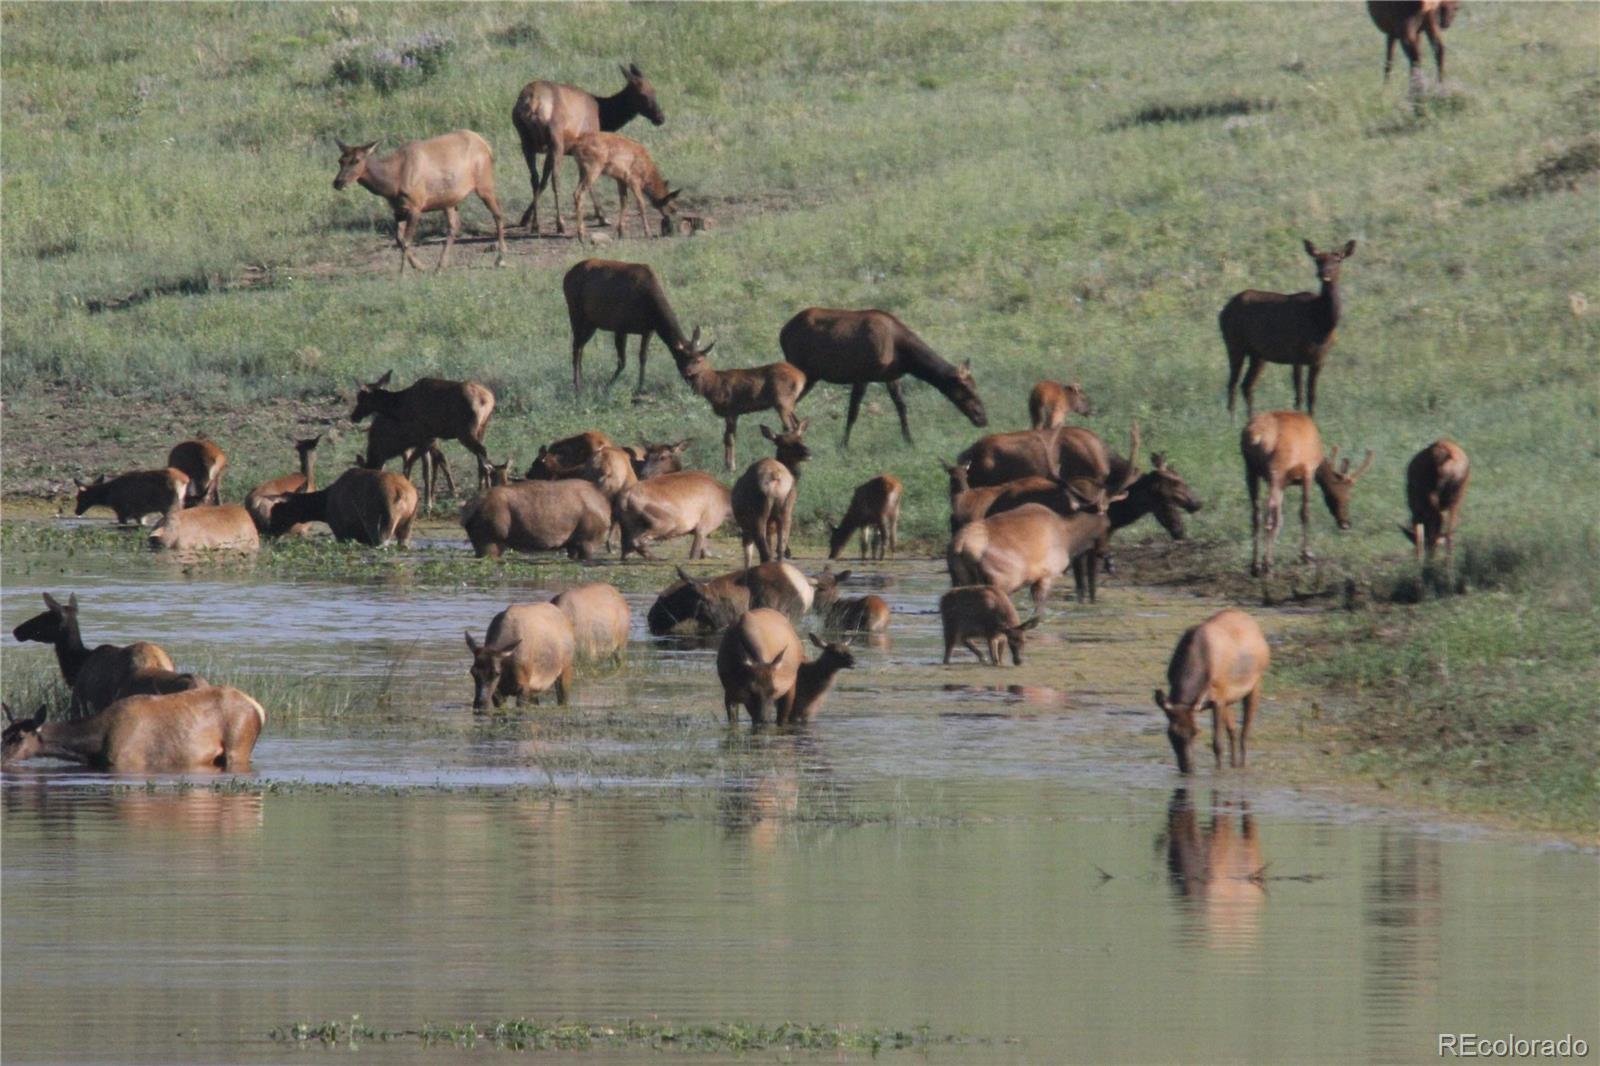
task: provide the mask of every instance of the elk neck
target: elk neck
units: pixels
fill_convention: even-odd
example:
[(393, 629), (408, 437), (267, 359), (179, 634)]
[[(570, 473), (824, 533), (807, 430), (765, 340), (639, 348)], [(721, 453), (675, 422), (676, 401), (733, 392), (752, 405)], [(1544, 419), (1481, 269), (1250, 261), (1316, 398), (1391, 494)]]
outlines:
[(88, 718), (71, 721), (46, 722), (39, 727), (40, 755), (71, 760), (86, 764), (99, 765), (103, 762), (107, 728), (104, 714), (98, 714)]
[(77, 620), (75, 614), (60, 630), (54, 643), (55, 652), (62, 675), (68, 686), (74, 685), (82, 667), (91, 653), (82, 642)]
[(369, 157), (358, 183), (372, 193), (389, 200), (395, 199), (399, 195), (398, 172), (398, 160)]
[(1328, 332), (1332, 332), (1337, 325), (1340, 317), (1341, 307), (1341, 299), (1337, 280), (1322, 282), (1317, 301), (1317, 306)]
[(837, 674), (843, 667), (843, 663), (828, 652), (825, 652), (816, 659), (803, 662), (798, 669), (795, 685), (795, 697), (792, 714), (796, 718), (803, 719), (830, 691), (836, 679)]
[(629, 87), (625, 85), (622, 90), (613, 95), (596, 97), (599, 124), (602, 131), (613, 132), (621, 128), (640, 113), (628, 100)]

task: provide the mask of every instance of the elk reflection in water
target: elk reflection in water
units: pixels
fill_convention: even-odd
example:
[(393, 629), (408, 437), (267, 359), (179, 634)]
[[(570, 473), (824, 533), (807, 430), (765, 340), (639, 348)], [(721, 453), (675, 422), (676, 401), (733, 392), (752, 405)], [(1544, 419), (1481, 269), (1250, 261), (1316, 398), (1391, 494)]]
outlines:
[(1253, 951), (1259, 948), (1260, 911), (1267, 898), (1260, 842), (1248, 801), (1235, 801), (1213, 791), (1208, 824), (1203, 828), (1187, 788), (1175, 788), (1168, 804), (1166, 828), (1157, 843), (1164, 847), (1169, 879), (1184, 918), (1183, 940), (1217, 949)]

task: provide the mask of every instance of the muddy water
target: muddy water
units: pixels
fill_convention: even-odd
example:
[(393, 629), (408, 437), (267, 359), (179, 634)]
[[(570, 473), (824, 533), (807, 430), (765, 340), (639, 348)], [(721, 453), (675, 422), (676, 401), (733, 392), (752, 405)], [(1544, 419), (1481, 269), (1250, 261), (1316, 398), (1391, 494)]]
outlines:
[[(1150, 697), (1174, 634), (1210, 609), (1194, 599), (1112, 585), (1095, 608), (1057, 607), (1021, 668), (941, 667), (935, 604), (943, 583), (931, 563), (884, 567), (880, 590), (896, 609), (890, 645), (864, 649), (808, 734), (764, 737), (725, 729), (709, 648), (637, 634), (627, 667), (582, 674), (573, 706), (473, 717), (461, 634), (528, 590), (272, 580), (117, 555), (4, 561), (5, 631), (35, 611), (39, 591), (79, 591), (89, 641), (159, 640), (179, 662), (269, 693), (270, 727), (257, 752), (251, 792), (146, 788), (42, 764), (6, 774), (1, 792), (5, 1056), (8, 1061), (213, 1061), (286, 1057), (264, 1034), (284, 1022), (361, 1016), (381, 1028), (519, 1016), (914, 1025), (991, 1040), (930, 1052), (950, 1061), (1433, 1060), (1438, 1031), (1582, 1037), (1600, 1047), (1597, 857), (1428, 824), (1240, 773), (1201, 773), (1180, 789)], [(1298, 709), (1269, 698), (1255, 758), (1269, 765)], [(47, 650), (0, 644), (8, 676)], [(387, 1044), (368, 1057), (451, 1055)], [(311, 698), (285, 679), (313, 679)]]

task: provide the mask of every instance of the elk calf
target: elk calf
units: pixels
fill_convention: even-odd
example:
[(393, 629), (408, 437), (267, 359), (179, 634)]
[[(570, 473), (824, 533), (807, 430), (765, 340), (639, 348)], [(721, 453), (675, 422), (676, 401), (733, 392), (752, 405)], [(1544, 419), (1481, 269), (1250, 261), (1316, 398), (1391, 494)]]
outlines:
[(861, 632), (877, 635), (887, 631), (891, 613), (889, 606), (881, 597), (874, 595), (859, 597), (840, 597), (839, 588), (853, 573), (847, 569), (836, 574), (826, 568), (816, 579), (816, 589), (813, 603), (827, 630)]
[(205, 550), (254, 552), (260, 548), (259, 535), (252, 515), (243, 505), (204, 505), (185, 510), (170, 510), (149, 534), (149, 544), (154, 550), (187, 551)]
[(760, 427), (763, 435), (776, 446), (776, 458), (757, 459), (735, 483), (731, 492), (731, 502), (735, 521), (739, 528), (747, 567), (754, 565), (757, 553), (762, 563), (788, 557), (790, 534), (797, 495), (800, 465), (812, 456), (802, 437), (810, 420), (800, 420), (792, 432), (776, 434), (765, 424)]
[(220, 486), (227, 459), (224, 453), (217, 445), (202, 437), (181, 442), (172, 448), (167, 459), (167, 466), (181, 471), (189, 477), (185, 506), (194, 506), (202, 503), (214, 505), (220, 503)]
[(552, 598), (551, 602), (566, 616), (574, 632), (576, 653), (582, 657), (593, 659), (620, 657), (626, 648), (631, 630), (631, 615), (628, 605), (616, 588), (605, 583), (587, 583), (565, 590)]
[(7, 765), (40, 756), (71, 760), (102, 770), (139, 773), (175, 773), (214, 769), (238, 772), (249, 769), (252, 749), (267, 719), (262, 704), (237, 689), (224, 686), (208, 686), (187, 691), (156, 695), (139, 695), (122, 698), (91, 717), (63, 722), (45, 722), (46, 712), (42, 706), (32, 720), (15, 721), (6, 708), (9, 723), (0, 742), (0, 764)]
[(1031, 390), (1028, 403), (1032, 430), (1049, 429), (1064, 425), (1070, 412), (1088, 417), (1092, 412), (1087, 395), (1078, 383), (1065, 384), (1053, 381), (1041, 381)]
[(1002, 649), (1008, 644), (1015, 665), (1021, 666), (1026, 631), (1034, 628), (1041, 622), (1037, 614), (1026, 622), (1020, 621), (1014, 605), (1006, 594), (988, 584), (952, 588), (942, 596), (939, 604), (945, 643), (943, 663), (949, 664), (954, 647), (959, 643), (973, 653), (980, 663), (986, 662), (984, 652), (971, 643), (974, 637), (984, 640), (990, 665), (1000, 665)]
[[(1177, 643), (1168, 667), (1169, 694), (1156, 689), (1154, 699), (1169, 721), (1168, 736), (1180, 773), (1192, 773), (1191, 751), (1198, 729), (1194, 717), (1209, 706), (1213, 713), (1213, 747), (1217, 768), (1221, 768), (1223, 729), (1228, 734), (1230, 766), (1245, 766), (1247, 735), (1260, 701), (1262, 679), (1270, 663), (1270, 650), (1257, 622), (1246, 613), (1231, 609), (1216, 613), (1202, 623), (1186, 630)], [(1242, 724), (1237, 731), (1229, 705), (1242, 699), (1244, 703)]]
[[(1242, 431), (1240, 444), (1251, 505), (1252, 551), (1251, 575), (1271, 573), (1274, 546), (1282, 526), (1282, 500), (1287, 485), (1297, 482), (1301, 485), (1302, 562), (1314, 559), (1309, 550), (1309, 491), (1314, 480), (1320, 488), (1327, 506), (1342, 531), (1350, 529), (1349, 502), (1354, 483), (1370, 468), (1375, 455), (1369, 450), (1361, 466), (1352, 474), (1348, 458), (1336, 469), (1337, 446), (1325, 460), (1321, 436), (1311, 416), (1297, 412), (1275, 411), (1252, 417)], [(1263, 518), (1258, 494), (1262, 481), (1269, 487), (1265, 507), (1266, 543), (1263, 559), (1259, 537)]]
[(1441, 439), (1419, 451), (1407, 466), (1407, 497), (1411, 515), (1411, 526), (1404, 530), (1415, 546), (1417, 561), (1431, 560), (1440, 540), (1445, 544), (1447, 558), (1453, 555), (1454, 533), (1470, 475), (1468, 457), (1459, 445), (1447, 439)]
[(897, 526), (903, 491), (903, 483), (892, 474), (882, 474), (855, 487), (845, 514), (836, 526), (829, 521), (829, 560), (838, 559), (852, 536), (859, 531), (861, 536), (861, 558), (883, 559), (886, 553), (893, 558), (897, 545)]
[(800, 723), (812, 717), (832, 686), (838, 670), (855, 666), (854, 656), (844, 644), (824, 642), (813, 634), (810, 638), (823, 653), (814, 661), (804, 661), (801, 641), (787, 618), (775, 611), (759, 608), (748, 612), (725, 632), (717, 653), (717, 670), (724, 689), (725, 709), (730, 726), (738, 720), (738, 707), (744, 706), (756, 726), (773, 719), (780, 727)]
[(511, 605), (492, 619), (484, 642), (480, 645), (469, 630), (464, 637), (474, 660), (469, 671), (474, 682), (473, 710), (482, 711), (490, 702), (498, 709), (507, 698), (514, 697), (519, 706), (531, 699), (536, 706), (542, 693), (554, 687), (558, 704), (566, 705), (572, 685), (576, 640), (571, 623), (559, 607), (548, 603)]
[(171, 693), (206, 686), (206, 681), (194, 674), (178, 674), (168, 653), (156, 644), (138, 641), (125, 647), (107, 644), (90, 649), (82, 642), (78, 619), (78, 601), (74, 592), (64, 606), (46, 592), (42, 595), (46, 610), (20, 624), (12, 631), (16, 641), (52, 644), (63, 679), (71, 690), (69, 708), (73, 713), (96, 712), (127, 695)]
[(694, 391), (711, 405), (713, 413), (725, 421), (724, 443), (726, 468), (731, 471), (734, 467), (737, 420), (740, 415), (772, 410), (776, 412), (785, 430), (793, 433), (798, 423), (793, 409), (806, 385), (805, 374), (788, 362), (779, 362), (758, 367), (718, 371), (705, 358), (715, 342), (699, 348), (700, 329), (696, 328), (685, 350), (674, 350), (672, 354), (682, 377)]
[[(616, 232), (617, 240), (623, 239), (628, 193), (632, 193), (642, 228), (648, 237), (670, 234), (676, 209), (674, 202), (682, 190), (669, 190), (645, 147), (638, 142), (618, 134), (597, 131), (585, 134), (576, 141), (570, 150), (580, 168), (580, 180), (575, 197), (579, 241), (587, 239), (581, 201), (587, 191), (597, 215), (603, 217), (593, 190), (594, 182), (602, 175), (616, 180), (619, 199)], [(646, 196), (661, 215), (657, 233), (651, 233), (644, 206)]]
[(146, 515), (153, 513), (164, 515), (174, 508), (182, 506), (190, 481), (188, 475), (172, 467), (159, 470), (136, 471), (110, 478), (103, 474), (93, 483), (75, 480), (77, 488), (75, 515), (81, 516), (92, 507), (103, 506), (112, 509), (119, 524), (137, 524)]

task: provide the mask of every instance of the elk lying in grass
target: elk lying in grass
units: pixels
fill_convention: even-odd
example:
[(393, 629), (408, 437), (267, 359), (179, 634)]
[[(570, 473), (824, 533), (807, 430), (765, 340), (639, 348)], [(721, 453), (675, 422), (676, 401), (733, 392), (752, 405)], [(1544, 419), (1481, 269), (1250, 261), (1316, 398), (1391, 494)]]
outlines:
[[(1168, 737), (1181, 773), (1192, 773), (1191, 747), (1198, 730), (1194, 716), (1209, 706), (1213, 713), (1213, 747), (1217, 768), (1221, 768), (1223, 729), (1228, 736), (1231, 767), (1245, 766), (1247, 735), (1260, 701), (1261, 680), (1270, 663), (1270, 650), (1258, 624), (1246, 612), (1230, 609), (1215, 614), (1202, 623), (1186, 630), (1177, 643), (1168, 667), (1169, 695), (1157, 689), (1154, 702), (1168, 716)], [(1237, 733), (1229, 705), (1243, 699), (1243, 721)]]
[(1441, 439), (1419, 451), (1407, 466), (1407, 495), (1412, 525), (1404, 531), (1415, 547), (1417, 561), (1431, 560), (1439, 543), (1444, 542), (1447, 557), (1453, 555), (1454, 533), (1470, 476), (1469, 460), (1463, 449), (1453, 441)]
[(1459, 5), (1459, 0), (1368, 0), (1367, 9), (1372, 21), (1386, 36), (1384, 79), (1386, 84), (1391, 72), (1396, 42), (1400, 43), (1409, 64), (1411, 86), (1420, 91), (1423, 79), (1418, 36), (1426, 34), (1435, 59), (1437, 79), (1442, 85), (1445, 48), (1441, 33), (1451, 26)]
[(149, 534), (149, 543), (152, 549), (183, 552), (196, 551), (229, 551), (256, 552), (260, 545), (258, 531), (250, 512), (243, 505), (206, 505), (183, 510), (170, 510)]
[(838, 559), (852, 536), (859, 532), (861, 537), (861, 558), (883, 559), (886, 553), (893, 558), (897, 545), (897, 526), (903, 491), (903, 483), (892, 474), (882, 474), (856, 486), (844, 515), (837, 525), (827, 523), (829, 534), (829, 560)]
[(8, 765), (36, 757), (52, 757), (82, 763), (100, 770), (139, 773), (172, 773), (214, 769), (239, 772), (249, 769), (252, 750), (267, 718), (262, 704), (235, 688), (206, 685), (189, 691), (124, 697), (91, 717), (62, 722), (46, 722), (46, 709), (41, 707), (32, 719), (15, 721), (6, 707), (8, 724), (0, 741), (0, 764)]
[(588, 561), (603, 544), (612, 521), (611, 508), (605, 496), (590, 483), (576, 478), (550, 481), (532, 479), (490, 489), (463, 507), (460, 520), (478, 557), (498, 558), (507, 549), (524, 552), (562, 550), (571, 558)]
[(1053, 381), (1041, 381), (1030, 391), (1029, 402), (1030, 421), (1032, 429), (1051, 429), (1065, 424), (1069, 414), (1074, 413), (1084, 416), (1090, 415), (1092, 410), (1086, 393), (1078, 383), (1065, 384)]
[(625, 370), (627, 336), (640, 335), (638, 394), (644, 391), (646, 353), (651, 336), (659, 336), (670, 352), (687, 354), (690, 344), (668, 302), (658, 276), (649, 265), (588, 258), (571, 267), (563, 277), (563, 289), (572, 336), (573, 390), (581, 391), (581, 367), (583, 348), (598, 329), (613, 332), (618, 364), (607, 385), (611, 387)]
[[(1041, 622), (1037, 614), (1025, 622), (1021, 622), (1010, 597), (991, 585), (972, 585), (952, 588), (941, 597), (939, 604), (945, 645), (943, 663), (949, 664), (955, 646), (959, 643), (973, 653), (979, 662), (1000, 666), (1002, 650), (1009, 646), (1014, 665), (1021, 666), (1026, 631), (1036, 627)], [(987, 655), (972, 643), (974, 636), (984, 641)]]
[(813, 634), (810, 638), (822, 652), (816, 660), (804, 661), (802, 643), (788, 619), (777, 611), (758, 608), (745, 614), (725, 632), (717, 653), (717, 669), (724, 688), (725, 708), (729, 724), (737, 723), (739, 706), (744, 706), (756, 726), (773, 719), (779, 727), (803, 723), (814, 715), (831, 688), (839, 670), (855, 666), (854, 656), (844, 644), (824, 642)]
[(573, 628), (561, 609), (549, 603), (511, 605), (492, 619), (484, 642), (480, 645), (469, 631), (464, 634), (473, 658), (470, 674), (474, 683), (473, 710), (482, 712), (489, 703), (498, 709), (507, 698), (515, 698), (519, 707), (530, 700), (537, 706), (542, 693), (554, 687), (558, 705), (567, 704), (572, 685), (576, 644)]
[(161, 470), (134, 471), (111, 478), (103, 474), (93, 483), (75, 480), (77, 490), (75, 514), (80, 517), (93, 507), (104, 506), (114, 511), (118, 524), (137, 524), (146, 515), (153, 513), (164, 515), (175, 507), (182, 507), (190, 480), (182, 471), (169, 467)]
[(418, 506), (418, 493), (409, 480), (390, 472), (354, 467), (347, 470), (327, 489), (296, 494), (285, 498), (272, 511), (268, 532), (273, 535), (281, 535), (305, 523), (325, 522), (339, 542), (352, 540), (373, 547), (381, 547), (393, 541), (403, 547), (408, 546)]
[(605, 583), (587, 583), (565, 590), (550, 600), (568, 619), (574, 632), (576, 653), (581, 657), (591, 659), (620, 658), (626, 648), (631, 630), (631, 615), (628, 605), (616, 588)]
[[(1352, 256), (1357, 243), (1352, 239), (1339, 251), (1319, 251), (1306, 239), (1303, 247), (1314, 262), (1321, 285), (1319, 293), (1303, 292), (1288, 294), (1247, 289), (1232, 297), (1219, 314), (1218, 322), (1229, 357), (1227, 404), (1230, 415), (1235, 409), (1235, 389), (1248, 359), (1241, 388), (1249, 414), (1253, 412), (1253, 392), (1257, 379), (1267, 363), (1292, 365), (1296, 411), (1304, 404), (1307, 412), (1314, 415), (1317, 382), (1325, 359), (1334, 344), (1341, 311), (1338, 283), (1342, 262)], [(1302, 371), (1309, 371), (1303, 396)]]
[(546, 445), (541, 445), (535, 458), (524, 475), (527, 479), (554, 480), (577, 477), (586, 464), (603, 448), (616, 446), (614, 441), (603, 432), (590, 430), (561, 439)]
[(706, 579), (698, 579), (678, 567), (678, 581), (663, 590), (647, 614), (647, 624), (652, 635), (664, 635), (689, 622), (702, 632), (713, 632), (726, 627), (748, 610), (761, 607), (775, 610), (796, 621), (811, 609), (814, 599), (813, 587), (803, 573), (789, 563), (775, 561)]
[(839, 593), (840, 586), (851, 577), (852, 571), (846, 570), (835, 574), (828, 568), (816, 577), (814, 605), (818, 613), (823, 619), (825, 628), (833, 631), (862, 632), (877, 635), (887, 631), (891, 613), (888, 603), (878, 596), (842, 597)]
[[(386, 389), (393, 375), (392, 369), (371, 383), (360, 384), (350, 421), (358, 423), (370, 416), (383, 416), (393, 426), (380, 432), (375, 421), (369, 439), (365, 466), (378, 470), (386, 461), (411, 449), (432, 449), (436, 440), (455, 439), (473, 454), (479, 465), (479, 488), (487, 488), (488, 453), (483, 441), (495, 404), (494, 394), (477, 382), (424, 378), (401, 390)], [(428, 506), (431, 510), (432, 476), (425, 470)]]
[(203, 503), (214, 505), (220, 503), (220, 489), (223, 473), (227, 465), (227, 458), (218, 446), (202, 437), (181, 442), (172, 448), (167, 459), (167, 467), (182, 471), (189, 479), (185, 497), (185, 506), (195, 506)]
[(295, 441), (295, 448), (299, 461), (300, 471), (268, 480), (258, 485), (246, 495), (244, 504), (259, 532), (266, 532), (269, 528), (271, 512), (286, 496), (315, 490), (314, 464), (316, 450), (321, 439), (319, 436)]
[[(1287, 486), (1297, 481), (1301, 487), (1302, 561), (1312, 561), (1309, 545), (1309, 493), (1313, 480), (1318, 484), (1330, 513), (1343, 531), (1350, 529), (1349, 502), (1354, 483), (1371, 467), (1375, 455), (1369, 450), (1361, 466), (1352, 474), (1348, 458), (1336, 469), (1337, 446), (1325, 460), (1321, 436), (1311, 416), (1297, 412), (1275, 411), (1252, 417), (1242, 431), (1240, 444), (1251, 505), (1252, 553), (1251, 574), (1271, 573), (1274, 544), (1281, 531), (1283, 495)], [(1266, 543), (1263, 559), (1260, 541), (1262, 510), (1259, 504), (1260, 483), (1266, 482), (1268, 491), (1265, 507)]]
[(697, 327), (684, 350), (673, 350), (673, 356), (681, 375), (695, 393), (707, 401), (715, 414), (725, 421), (724, 444), (726, 469), (734, 469), (736, 432), (738, 416), (771, 410), (776, 412), (785, 430), (792, 432), (798, 423), (793, 409), (805, 387), (806, 375), (786, 361), (755, 367), (719, 371), (712, 367), (706, 357), (715, 342), (698, 347), (700, 331)]
[(337, 142), (341, 154), (334, 189), (343, 190), (352, 180), (388, 202), (396, 222), (396, 242), (401, 254), (401, 273), (408, 263), (418, 272), (423, 268), (412, 251), (423, 213), (444, 211), (448, 226), (448, 235), (436, 272), (445, 266), (460, 229), (459, 203), (475, 193), (495, 219), (497, 253), (496, 266), (503, 266), (505, 254), (504, 222), (495, 193), (492, 149), (481, 135), (465, 129), (424, 140), (409, 142), (386, 156), (372, 157), (377, 141), (354, 147)]
[(1025, 586), (1030, 588), (1035, 614), (1041, 616), (1054, 578), (1070, 567), (1073, 571), (1077, 599), (1095, 602), (1098, 556), (1104, 549), (1110, 526), (1106, 514), (1084, 512), (1066, 517), (1038, 504), (1029, 504), (991, 517), (966, 524), (954, 535), (947, 552), (947, 561), (953, 586), (990, 584), (1008, 595)]
[[(537, 207), (540, 195), (548, 184), (555, 200), (556, 232), (565, 233), (560, 207), (557, 163), (585, 133), (617, 130), (641, 113), (658, 127), (664, 122), (664, 115), (656, 99), (654, 90), (635, 64), (621, 69), (626, 81), (624, 88), (612, 96), (599, 98), (575, 86), (539, 80), (528, 83), (519, 94), (512, 116), (530, 174), (533, 198), (518, 224), (535, 236), (539, 234)], [(538, 153), (547, 153), (542, 178), (538, 169)]]
[(12, 632), (17, 641), (43, 643), (53, 645), (62, 677), (71, 690), (69, 709), (75, 713), (99, 711), (124, 696), (178, 692), (205, 686), (207, 681), (191, 673), (178, 674), (170, 657), (159, 645), (140, 641), (126, 646), (105, 644), (89, 650), (80, 637), (77, 595), (72, 594), (64, 606), (46, 592), (42, 595), (46, 610), (20, 624)]
[(868, 385), (876, 381), (884, 383), (895, 406), (906, 443), (912, 441), (900, 378), (907, 373), (934, 386), (976, 426), (987, 426), (987, 417), (970, 369), (970, 361), (958, 367), (946, 361), (896, 317), (881, 310), (840, 310), (812, 307), (799, 312), (782, 327), (779, 340), (786, 360), (805, 373), (802, 397), (821, 381), (852, 386), (844, 438), (846, 448)]
[(727, 522), (732, 512), (731, 491), (711, 475), (698, 471), (681, 471), (661, 475), (629, 485), (614, 497), (612, 511), (621, 531), (621, 556), (624, 560), (631, 552), (651, 560), (650, 545), (683, 536), (693, 536), (688, 558), (695, 559), (707, 557), (707, 538)]
[(812, 454), (802, 439), (810, 420), (800, 420), (791, 432), (776, 434), (766, 425), (761, 426), (762, 434), (775, 445), (776, 457), (757, 460), (741, 475), (732, 488), (731, 499), (735, 522), (739, 528), (747, 567), (754, 565), (758, 553), (761, 563), (788, 557), (790, 536), (801, 466)]
[[(582, 205), (583, 196), (587, 192), (597, 215), (602, 215), (593, 188), (595, 181), (602, 176), (614, 178), (618, 189), (619, 203), (615, 235), (619, 241), (624, 237), (628, 193), (632, 193), (645, 236), (670, 236), (676, 211), (674, 202), (682, 190), (669, 190), (645, 147), (636, 141), (615, 133), (593, 132), (581, 136), (570, 150), (579, 166), (580, 179), (575, 198), (579, 241), (586, 239)], [(653, 234), (644, 210), (646, 196), (661, 215), (657, 231)]]

